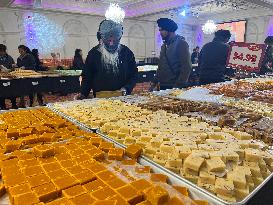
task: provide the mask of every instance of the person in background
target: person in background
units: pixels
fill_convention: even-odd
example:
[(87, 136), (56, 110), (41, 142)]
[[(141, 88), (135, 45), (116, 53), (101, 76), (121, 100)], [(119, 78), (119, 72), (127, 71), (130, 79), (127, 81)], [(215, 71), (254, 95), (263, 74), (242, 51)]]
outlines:
[(161, 48), (159, 63), (157, 73), (156, 79), (151, 88), (155, 87), (159, 83), (161, 91), (162, 90), (176, 88), (182, 88), (187, 86), (188, 81), (192, 68), (188, 43), (186, 42), (184, 37), (180, 36), (175, 33), (178, 28), (177, 24), (173, 20), (166, 18), (160, 18), (157, 22), (161, 36), (164, 41), (164, 43)]
[(273, 72), (273, 36), (268, 36), (265, 40), (264, 42), (267, 46), (265, 54), (262, 65), (261, 69), (260, 74), (264, 75), (265, 74), (268, 72)]
[(191, 60), (192, 64), (198, 64), (199, 58), (199, 52), (200, 48), (197, 46), (194, 50), (193, 48), (193, 52), (191, 56)]
[(217, 30), (219, 31), (215, 32), (215, 37), (212, 42), (205, 44), (200, 53), (199, 59), (200, 79), (200, 84), (205, 85), (205, 84), (216, 83), (225, 81), (226, 68), (226, 64), (228, 56), (229, 48), (230, 48), (228, 44), (227, 44), (231, 36), (231, 34), (229, 30)]
[[(0, 70), (3, 72), (7, 72), (12, 71), (13, 66), (15, 63), (13, 59), (10, 55), (8, 55), (7, 51), (7, 47), (5, 45), (1, 44), (0, 45)], [(5, 98), (0, 98), (0, 108), (4, 110), (6, 109), (5, 100)], [(8, 99), (12, 100), (11, 101), (12, 105), (12, 109), (16, 109), (18, 108), (16, 104), (16, 99), (17, 98), (13, 97)]]
[(82, 58), (83, 54), (81, 49), (77, 49), (76, 48), (74, 57), (72, 67), (74, 70), (82, 70), (84, 69), (84, 65), (83, 56)]
[(125, 94), (131, 94), (132, 91), (137, 81), (138, 73), (134, 55), (130, 49), (124, 45), (120, 44), (120, 41), (123, 34), (123, 29), (122, 25), (115, 22), (111, 20), (105, 20), (100, 23), (99, 31), (101, 38), (101, 43), (100, 43), (89, 51), (85, 64), (85, 67), (82, 78), (81, 93), (78, 97), (78, 99), (82, 99), (87, 98), (92, 88), (95, 98), (97, 92), (104, 91), (115, 91), (119, 90)]
[[(35, 66), (36, 66), (35, 62), (35, 58), (34, 57), (31, 53), (30, 49), (24, 45), (20, 45), (18, 48), (20, 55), (17, 60), (17, 67), (21, 69), (31, 70), (35, 70)], [(25, 104), (24, 96), (21, 96), (20, 98), (20, 102), (19, 107), (24, 108), (26, 107)], [(30, 94), (30, 107), (34, 106), (33, 105), (33, 95)], [(32, 95), (32, 99), (31, 97)]]
[[(45, 71), (48, 69), (42, 65), (44, 64), (40, 61), (39, 55), (39, 53), (38, 49), (32, 49), (31, 53), (33, 56), (35, 60), (35, 71)], [(43, 94), (41, 93), (37, 93), (37, 100), (40, 106), (43, 106), (44, 105), (43, 98)], [(32, 106), (34, 101), (34, 94), (30, 94), (29, 97), (30, 101), (30, 105)]]

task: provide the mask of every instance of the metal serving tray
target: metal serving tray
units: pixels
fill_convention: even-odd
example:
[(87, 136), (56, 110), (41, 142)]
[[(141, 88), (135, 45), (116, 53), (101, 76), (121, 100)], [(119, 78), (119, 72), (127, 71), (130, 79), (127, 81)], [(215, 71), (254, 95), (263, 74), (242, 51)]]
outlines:
[[(140, 165), (144, 165), (151, 166), (156, 172), (164, 174), (168, 176), (171, 183), (187, 187), (190, 191), (191, 195), (194, 199), (203, 199), (208, 201), (212, 205), (269, 205), (273, 205), (273, 173), (269, 176), (244, 199), (242, 201), (234, 203), (225, 201), (212, 193), (183, 178), (179, 175), (176, 174), (146, 157), (142, 156), (139, 160)], [(118, 147), (122, 148), (126, 148), (126, 146), (116, 141), (105, 134), (101, 133), (99, 129), (90, 128), (90, 127), (72, 118), (57, 110), (51, 106), (49, 106), (50, 109), (70, 121), (76, 124), (81, 128), (85, 130), (94, 132), (94, 131), (106, 140), (113, 143)]]

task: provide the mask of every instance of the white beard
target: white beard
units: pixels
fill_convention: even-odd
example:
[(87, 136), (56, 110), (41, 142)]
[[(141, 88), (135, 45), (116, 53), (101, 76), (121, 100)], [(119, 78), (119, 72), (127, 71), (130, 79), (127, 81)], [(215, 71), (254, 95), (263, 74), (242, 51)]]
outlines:
[(102, 55), (101, 54), (101, 59), (103, 67), (104, 68), (105, 68), (107, 72), (117, 74), (118, 72), (119, 57), (119, 53), (120, 45), (118, 48), (115, 53), (112, 53), (108, 52), (104, 46), (105, 45), (101, 45), (99, 49)]

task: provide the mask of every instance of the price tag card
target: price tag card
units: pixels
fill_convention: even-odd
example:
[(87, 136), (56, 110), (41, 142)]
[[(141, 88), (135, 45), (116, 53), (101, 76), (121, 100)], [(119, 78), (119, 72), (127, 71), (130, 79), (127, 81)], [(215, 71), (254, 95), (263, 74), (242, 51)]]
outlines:
[(260, 71), (262, 62), (265, 54), (266, 46), (263, 44), (243, 43), (233, 43), (231, 46), (228, 57), (227, 63), (227, 67), (228, 67), (249, 72), (258, 72)]

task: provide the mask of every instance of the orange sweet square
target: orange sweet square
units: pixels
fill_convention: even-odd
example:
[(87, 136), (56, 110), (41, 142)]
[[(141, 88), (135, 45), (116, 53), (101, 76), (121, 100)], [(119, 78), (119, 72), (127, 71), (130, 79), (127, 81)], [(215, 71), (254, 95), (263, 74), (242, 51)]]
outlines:
[(58, 179), (59, 178), (63, 178), (65, 176), (69, 176), (69, 175), (66, 171), (62, 169), (58, 169), (58, 170), (50, 172), (47, 173), (47, 174), (51, 179), (52, 180)]
[(126, 200), (119, 195), (115, 195), (114, 197), (110, 198), (110, 200), (116, 200), (117, 201), (117, 205), (130, 205)]
[(22, 143), (22, 141), (20, 140), (10, 140), (6, 142), (4, 146), (5, 152), (5, 153), (9, 153), (19, 149), (21, 147)]
[(114, 147), (113, 143), (107, 142), (101, 142), (99, 146), (99, 150), (100, 149), (105, 152), (109, 152), (110, 149), (114, 148)]
[(67, 198), (73, 198), (80, 195), (87, 193), (86, 189), (84, 189), (81, 185), (77, 185), (75, 186), (74, 186), (64, 190), (62, 190), (62, 195), (66, 197)]
[(7, 137), (8, 138), (13, 138), (17, 139), (19, 136), (19, 131), (17, 129), (13, 128), (8, 128), (7, 133), (6, 131)]
[(142, 191), (148, 188), (152, 187), (152, 184), (146, 180), (144, 179), (141, 179), (131, 182), (131, 184), (136, 190), (141, 191)]
[(14, 196), (14, 205), (26, 205), (26, 203), (26, 201), (28, 205), (29, 203), (29, 205), (39, 203), (39, 200), (36, 194), (29, 192), (30, 193), (26, 193), (19, 195)]
[(44, 172), (50, 172), (55, 171), (62, 168), (60, 164), (58, 162), (54, 162), (52, 163), (44, 164), (42, 165), (44, 170), (46, 171)]
[(156, 186), (149, 188), (143, 191), (146, 199), (152, 203), (153, 204), (166, 204), (169, 200), (169, 195), (167, 191), (163, 188), (160, 186)]
[(66, 168), (67, 172), (71, 174), (71, 175), (75, 175), (85, 171), (87, 170), (78, 165), (77, 165), (72, 167)]
[(53, 180), (53, 184), (57, 187), (57, 190), (63, 190), (79, 184), (79, 183), (74, 177), (70, 176), (66, 176), (62, 178), (60, 178)]
[(79, 155), (73, 158), (73, 160), (79, 164), (86, 162), (84, 161), (89, 161), (90, 160), (90, 156), (87, 154), (81, 154), (83, 155)]
[(135, 169), (136, 173), (142, 174), (145, 173), (151, 173), (151, 167), (150, 166), (146, 166), (140, 167), (137, 166)]
[(10, 187), (8, 190), (9, 194), (13, 196), (18, 195), (25, 193), (31, 192), (31, 189), (29, 184), (27, 183), (23, 183), (25, 184), (16, 185), (18, 186)]
[(45, 184), (50, 182), (50, 178), (46, 175), (45, 174), (41, 174), (39, 175), (35, 175), (28, 178), (27, 179), (29, 183), (32, 188)]
[(103, 188), (107, 186), (104, 182), (99, 179), (97, 179), (84, 185), (83, 186), (87, 191), (92, 192), (96, 191)]
[(124, 150), (120, 148), (113, 148), (115, 149), (110, 149), (108, 153), (108, 159), (111, 160), (117, 160), (121, 161), (123, 158), (124, 154)]
[(118, 189), (117, 188), (117, 192), (130, 204), (136, 204), (142, 201), (143, 201), (143, 195), (130, 185), (127, 185), (122, 187)]
[(37, 157), (43, 158), (47, 158), (55, 155), (55, 151), (53, 146), (45, 145), (37, 145), (39, 146), (35, 146), (33, 149), (34, 155)]
[(55, 158), (53, 157), (49, 157), (51, 158), (38, 158), (39, 163), (43, 165), (44, 164), (49, 164), (50, 163), (57, 162)]
[(108, 170), (106, 170), (98, 173), (97, 172), (97, 177), (104, 181), (110, 181), (118, 177), (110, 171)]
[(104, 152), (101, 150), (97, 148), (93, 149), (91, 149), (86, 151), (87, 154), (92, 158), (98, 160), (103, 160), (105, 157), (105, 152)]
[(109, 187), (105, 187), (101, 189), (99, 189), (91, 193), (94, 198), (98, 200), (103, 200), (108, 199), (116, 195), (117, 194), (114, 190)]
[(35, 175), (36, 175), (44, 174), (44, 171), (41, 166), (35, 166), (31, 167), (27, 167), (22, 170), (25, 176), (28, 177)]
[(72, 205), (72, 203), (66, 198), (60, 198), (58, 199), (57, 199), (46, 204), (47, 205)]
[(40, 186), (33, 188), (33, 190), (36, 194), (41, 202), (46, 202), (56, 199), (58, 197), (59, 193), (54, 185), (50, 182), (51, 183), (44, 184)]
[(26, 129), (21, 129), (19, 132), (19, 136), (21, 137), (25, 137), (29, 135), (33, 134), (33, 128), (24, 128)]
[(98, 162), (96, 162), (91, 164), (85, 165), (86, 168), (95, 173), (101, 172), (102, 171), (107, 170), (105, 166), (104, 166), (100, 163)]
[(75, 162), (72, 160), (68, 160), (70, 159), (66, 160), (60, 161), (61, 166), (65, 168), (69, 168), (70, 167), (76, 166), (76, 162)]
[(72, 204), (75, 205), (90, 205), (94, 203), (95, 201), (95, 199), (90, 196), (91, 195), (87, 193), (82, 195), (81, 195), (71, 199)]
[(133, 159), (137, 159), (141, 154), (142, 153), (142, 149), (139, 145), (133, 144), (131, 145), (130, 145), (126, 148), (125, 153), (127, 156)]
[(114, 179), (107, 182), (107, 183), (111, 188), (116, 189), (126, 185), (126, 183), (122, 180), (120, 178), (116, 178)]
[(11, 159), (2, 161), (1, 162), (1, 168), (12, 167), (19, 165), (18, 164), (18, 159), (16, 158)]
[(23, 168), (24, 167), (38, 166), (39, 165), (39, 161), (38, 163), (37, 159), (30, 159), (28, 160), (20, 160), (19, 162), (19, 166)]
[(97, 178), (94, 173), (89, 170), (86, 170), (82, 172), (77, 174), (73, 175), (82, 185), (92, 181), (96, 180)]
[(71, 155), (71, 156), (75, 156), (73, 157), (84, 154), (84, 151), (82, 149), (78, 148), (78, 149), (73, 150), (69, 152)]
[(150, 179), (155, 182), (160, 182), (167, 183), (168, 177), (166, 175), (162, 174), (158, 174), (152, 173)]
[(4, 178), (4, 183), (6, 187), (11, 187), (21, 184), (26, 183), (26, 178), (23, 174), (19, 173), (21, 174), (12, 175), (8, 175), (8, 176)]
[(118, 202), (115, 200), (98, 200), (100, 201), (96, 201), (92, 204), (95, 205), (120, 205), (116, 203)]
[(188, 196), (189, 196), (188, 191), (189, 190), (185, 187), (177, 186), (173, 186), (173, 188), (177, 190), (177, 191), (183, 195)]
[(103, 141), (103, 139), (99, 137), (92, 137), (91, 139), (90, 137), (90, 142), (91, 144), (96, 146), (97, 148)]

